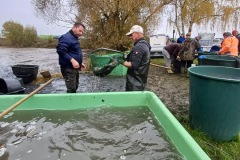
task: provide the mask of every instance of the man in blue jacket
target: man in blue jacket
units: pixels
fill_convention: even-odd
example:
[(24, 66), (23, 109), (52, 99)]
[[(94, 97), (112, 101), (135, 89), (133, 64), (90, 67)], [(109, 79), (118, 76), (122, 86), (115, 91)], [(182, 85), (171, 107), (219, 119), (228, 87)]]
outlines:
[(183, 33), (182, 33), (178, 39), (177, 38), (177, 43), (183, 43), (183, 42), (185, 39), (185, 37)]
[(79, 80), (79, 71), (81, 68), (85, 69), (85, 65), (82, 62), (82, 52), (80, 46), (80, 44), (78, 38), (83, 34), (85, 30), (85, 26), (81, 23), (80, 22), (76, 22), (70, 31), (60, 37), (59, 40), (58, 44), (56, 48), (59, 56), (59, 63), (62, 75), (64, 78), (67, 90), (67, 93), (75, 93), (78, 88)]

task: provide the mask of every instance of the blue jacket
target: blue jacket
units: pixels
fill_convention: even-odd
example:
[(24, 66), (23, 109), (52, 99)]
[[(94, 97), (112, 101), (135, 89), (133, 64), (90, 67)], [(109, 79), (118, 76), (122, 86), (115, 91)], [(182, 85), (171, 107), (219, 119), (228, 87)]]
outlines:
[(73, 68), (71, 61), (70, 63), (71, 58), (73, 58), (78, 62), (81, 67), (82, 61), (82, 52), (80, 46), (80, 44), (78, 40), (78, 37), (74, 35), (74, 34), (71, 29), (70, 31), (60, 37), (59, 40), (58, 44), (56, 48), (59, 55), (59, 63), (62, 67), (66, 67)]
[(177, 39), (177, 43), (184, 43), (182, 42), (186, 39), (184, 37), (180, 37)]

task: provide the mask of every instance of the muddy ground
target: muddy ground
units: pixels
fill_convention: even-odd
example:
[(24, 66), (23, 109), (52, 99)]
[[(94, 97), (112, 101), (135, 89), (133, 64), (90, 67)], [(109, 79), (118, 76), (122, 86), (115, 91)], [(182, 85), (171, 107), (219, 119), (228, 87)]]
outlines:
[[(64, 82), (60, 75), (59, 67), (58, 62), (58, 58), (55, 49), (35, 48), (5, 48), (1, 47), (0, 50), (0, 68), (0, 78), (7, 79), (17, 78), (12, 72), (11, 66), (18, 64), (22, 64), (39, 65), (38, 78), (32, 83), (23, 86), (26, 88), (25, 93), (29, 93), (38, 87), (42, 84), (40, 72), (44, 70), (48, 70), (56, 78), (53, 82), (38, 93), (63, 93), (66, 91)], [(188, 111), (189, 99), (188, 101), (189, 89), (189, 79), (181, 76), (177, 74), (168, 74), (164, 68), (157, 67), (155, 66), (151, 66), (150, 69), (147, 87), (146, 90), (154, 92), (159, 98), (174, 115), (179, 115), (186, 114)], [(78, 92), (107, 92), (124, 91), (125, 85), (125, 77), (107, 77), (101, 78), (97, 77), (90, 73), (86, 72), (80, 74), (80, 84)], [(84, 63), (89, 65), (88, 60), (89, 51), (84, 49)]]
[(185, 77), (183, 77), (179, 74), (168, 74), (166, 70), (162, 68), (151, 66), (148, 78), (148, 82), (147, 89), (155, 93), (159, 98), (174, 115), (179, 115), (186, 114), (188, 113), (189, 99), (189, 79)]

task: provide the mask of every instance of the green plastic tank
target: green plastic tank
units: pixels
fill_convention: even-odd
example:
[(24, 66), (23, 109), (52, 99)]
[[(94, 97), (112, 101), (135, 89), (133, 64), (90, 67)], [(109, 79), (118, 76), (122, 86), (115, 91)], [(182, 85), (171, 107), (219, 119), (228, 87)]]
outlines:
[(215, 52), (202, 51), (198, 51), (198, 56), (205, 55), (217, 55), (217, 53)]
[(239, 68), (239, 63), (236, 59), (237, 57), (230, 56), (218, 55), (203, 55), (198, 57), (198, 65), (204, 65), (221, 66), (225, 66), (230, 67)]
[(204, 132), (211, 137), (216, 140), (223, 141), (229, 141), (237, 138), (239, 141), (240, 131), (240, 100), (239, 96), (240, 88), (240, 69), (236, 68), (219, 66), (197, 66), (195, 67), (190, 67), (188, 70), (190, 74), (189, 101), (190, 104), (189, 109), (189, 116), (190, 124), (193, 129), (200, 130)]
[[(111, 57), (115, 56), (116, 57), (122, 57), (124, 53), (123, 53), (119, 51), (106, 48), (98, 48), (90, 53), (90, 56), (92, 67), (102, 67), (106, 65), (110, 62)], [(127, 68), (121, 64), (114, 69), (113, 70), (109, 75), (112, 76), (125, 76), (127, 72)]]
[[(16, 110), (27, 110), (32, 111), (41, 109), (42, 110), (57, 110), (66, 111), (66, 113), (70, 110), (82, 109), (85, 110), (91, 110), (95, 108), (114, 107), (112, 108), (131, 107), (135, 107), (138, 111), (140, 106), (145, 106), (149, 108), (159, 124), (163, 127), (168, 138), (174, 146), (180, 153), (184, 159), (189, 160), (211, 160), (208, 156), (195, 141), (161, 101), (153, 92), (143, 91), (137, 92), (109, 92), (70, 94), (36, 94), (28, 99), (19, 105), (13, 112)], [(27, 96), (25, 95), (1, 95), (0, 98), (1, 105), (0, 106), (0, 112), (5, 110), (17, 102), (17, 103)], [(18, 154), (22, 151), (25, 153), (24, 149), (20, 147), (14, 147), (14, 152)], [(45, 149), (49, 150), (49, 146), (41, 145), (42, 150), (37, 151), (43, 154)], [(68, 155), (79, 151), (75, 149), (75, 147), (69, 148)], [(95, 148), (87, 147), (89, 153), (94, 151)], [(67, 134), (72, 129), (67, 128), (63, 134)], [(123, 148), (129, 148), (129, 143), (124, 146), (119, 146)], [(136, 130), (136, 137), (142, 136)], [(30, 141), (29, 144), (26, 144), (28, 148), (33, 144)], [(0, 124), (3, 124), (4, 118), (0, 119)], [(10, 134), (8, 133), (3, 133), (4, 129), (1, 130), (1, 134)], [(109, 159), (109, 155), (106, 155), (105, 159)], [(105, 136), (106, 143), (108, 138)], [(113, 132), (109, 131), (111, 134), (115, 134)], [(97, 121), (99, 117), (96, 117), (96, 121)], [(155, 149), (161, 152), (158, 148)], [(57, 152), (52, 154), (59, 154)], [(25, 157), (29, 155), (24, 154)], [(10, 114), (14, 116), (16, 114)], [(94, 128), (88, 128), (91, 130)], [(123, 128), (122, 132), (125, 132)], [(147, 135), (151, 135), (148, 132)], [(34, 152), (32, 156), (36, 154)], [(83, 132), (78, 132), (81, 134)], [(138, 152), (136, 149), (136, 153)]]

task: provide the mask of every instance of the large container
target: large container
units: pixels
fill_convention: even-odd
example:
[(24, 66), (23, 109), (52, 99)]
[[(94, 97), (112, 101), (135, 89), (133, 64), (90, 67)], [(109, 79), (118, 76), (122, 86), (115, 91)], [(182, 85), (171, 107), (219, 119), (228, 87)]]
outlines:
[(37, 65), (30, 65), (16, 64), (18, 65), (13, 65), (12, 68), (13, 74), (17, 76), (18, 76), (19, 74), (19, 78), (23, 78), (21, 77), (20, 76), (21, 75), (29, 75), (33, 78), (31, 79), (36, 79), (38, 72), (39, 66)]
[(199, 66), (195, 67), (190, 67), (188, 70), (190, 74), (190, 91), (189, 102), (190, 100), (189, 117), (191, 126), (195, 129), (203, 131), (212, 138), (216, 140), (223, 141), (228, 141), (237, 138), (240, 134), (240, 100), (239, 96), (240, 88), (240, 69), (236, 68), (229, 67), (215, 66)]
[(198, 54), (198, 56), (205, 55), (217, 55), (217, 53), (213, 52), (203, 51), (199, 51)]
[(23, 93), (25, 89), (26, 88), (23, 88), (21, 83), (20, 80), (16, 79), (6, 79), (0, 78), (0, 94), (8, 94)]
[(230, 67), (239, 68), (239, 63), (236, 59), (237, 57), (230, 56), (218, 55), (205, 55), (203, 56), (198, 58), (198, 65), (206, 65), (219, 66), (223, 66)]
[[(110, 62), (111, 57), (115, 56), (116, 57), (122, 57), (123, 55), (123, 53), (118, 53), (110, 54), (100, 55), (93, 52), (90, 56), (91, 62), (92, 63), (92, 67), (102, 67), (106, 65)], [(113, 70), (109, 75), (114, 76), (125, 76), (127, 72), (127, 68), (121, 64), (119, 65), (115, 68)]]
[[(173, 143), (184, 158), (188, 160), (208, 160), (210, 159), (189, 134), (170, 112), (159, 99), (154, 93), (145, 91), (143, 92), (115, 92), (93, 93), (69, 94), (37, 94), (32, 97), (26, 101), (16, 108), (18, 110), (33, 110), (37, 109), (52, 110), (64, 110), (83, 109), (98, 108), (102, 106), (125, 107), (144, 106), (148, 107), (153, 113), (162, 127), (164, 128), (168, 137)], [(0, 104), (0, 110), (4, 110), (18, 101), (25, 97), (22, 95), (14, 95), (8, 96), (4, 95), (0, 97), (1, 106)]]
[(28, 84), (32, 82), (34, 79), (34, 78), (31, 74), (27, 74), (25, 75), (16, 75), (16, 77), (22, 79), (22, 80), (24, 84)]

